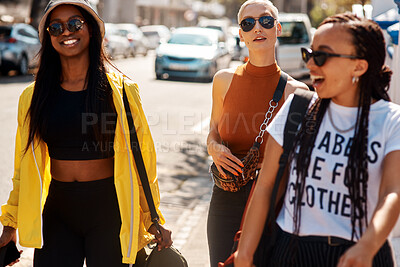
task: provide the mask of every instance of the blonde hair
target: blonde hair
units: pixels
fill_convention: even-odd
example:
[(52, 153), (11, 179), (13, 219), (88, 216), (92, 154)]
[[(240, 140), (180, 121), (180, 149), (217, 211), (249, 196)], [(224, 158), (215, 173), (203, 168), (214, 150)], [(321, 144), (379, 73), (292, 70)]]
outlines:
[(271, 12), (273, 17), (278, 20), (278, 10), (271, 1), (267, 0), (247, 0), (247, 1), (243, 3), (238, 12), (237, 18), (238, 22), (239, 23), (240, 23), (240, 19), (243, 12), (246, 7), (252, 4), (260, 4), (264, 5), (269, 8)]

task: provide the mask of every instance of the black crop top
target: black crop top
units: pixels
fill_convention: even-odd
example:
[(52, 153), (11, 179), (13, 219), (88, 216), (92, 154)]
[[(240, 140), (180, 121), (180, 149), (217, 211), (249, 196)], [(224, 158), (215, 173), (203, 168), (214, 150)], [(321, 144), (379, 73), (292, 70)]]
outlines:
[[(54, 99), (49, 107), (49, 113), (48, 117), (47, 128), (42, 139), (47, 143), (50, 158), (60, 160), (87, 160), (108, 158), (114, 156), (113, 141), (114, 140), (117, 114), (114, 112), (110, 114), (106, 114), (101, 118), (97, 118), (96, 114), (86, 112), (85, 102), (87, 91), (76, 91), (78, 92), (68, 91), (60, 87), (56, 91)], [(96, 140), (91, 125), (99, 121), (100, 119), (105, 120), (106, 131), (113, 134), (108, 145)]]

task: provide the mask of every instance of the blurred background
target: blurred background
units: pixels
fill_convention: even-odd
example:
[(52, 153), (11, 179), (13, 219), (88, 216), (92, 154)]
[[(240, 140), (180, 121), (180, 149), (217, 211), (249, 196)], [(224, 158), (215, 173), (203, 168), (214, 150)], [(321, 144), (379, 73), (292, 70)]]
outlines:
[[(104, 42), (107, 54), (118, 68), (139, 85), (142, 103), (152, 134), (157, 152), (157, 166), (161, 195), (161, 209), (173, 234), (174, 245), (185, 255), (191, 267), (209, 267), (206, 234), (206, 221), (212, 186), (212, 181), (208, 172), (211, 161), (205, 143), (209, 127), (212, 98), (212, 80), (215, 72), (222, 68), (234, 68), (248, 60), (248, 52), (238, 35), (239, 30), (236, 16), (242, 0), (89, 0), (107, 24)], [(0, 0), (0, 200), (0, 204), (6, 202), (12, 186), (14, 144), (17, 118), (18, 98), (24, 88), (34, 80), (37, 64), (37, 54), (40, 48), (37, 25), (49, 0)], [(301, 58), (300, 48), (310, 46), (315, 29), (324, 18), (333, 14), (348, 11), (377, 21), (384, 31), (387, 50), (386, 62), (394, 71), (389, 92), (393, 102), (400, 103), (400, 87), (399, 10), (400, 0), (272, 0), (279, 10), (279, 20), (282, 25), (282, 35), (277, 40), (276, 53), (279, 66), (289, 74), (311, 86), (308, 72)], [(22, 248), (24, 252), (18, 267), (32, 267), (33, 249)], [(392, 238), (398, 264), (400, 262), (400, 238)], [(400, 236), (400, 224), (395, 229), (394, 236)]]

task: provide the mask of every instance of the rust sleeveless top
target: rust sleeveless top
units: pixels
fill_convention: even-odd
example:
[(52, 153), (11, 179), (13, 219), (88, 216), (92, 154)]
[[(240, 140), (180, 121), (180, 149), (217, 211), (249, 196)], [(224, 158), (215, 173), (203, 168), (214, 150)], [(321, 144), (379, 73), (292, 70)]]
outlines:
[[(235, 72), (229, 88), (224, 98), (222, 115), (218, 125), (218, 131), (223, 142), (231, 151), (231, 153), (240, 159), (244, 157), (254, 142), (256, 137), (259, 133), (261, 125), (269, 108), (269, 103), (273, 96), (280, 77), (280, 67), (275, 63), (269, 66), (261, 67), (257, 67), (248, 62), (237, 68)], [(260, 164), (263, 159), (266, 141), (269, 133), (265, 131), (264, 140), (260, 148)], [(273, 114), (273, 118), (285, 101), (283, 96)]]

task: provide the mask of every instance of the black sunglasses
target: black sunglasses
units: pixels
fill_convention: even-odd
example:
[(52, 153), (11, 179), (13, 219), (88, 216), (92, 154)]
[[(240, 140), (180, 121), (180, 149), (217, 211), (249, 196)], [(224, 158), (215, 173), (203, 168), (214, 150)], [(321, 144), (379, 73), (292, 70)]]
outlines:
[(78, 18), (71, 18), (73, 19), (69, 19), (66, 23), (56, 22), (49, 25), (47, 29), (50, 34), (55, 37), (57, 37), (61, 35), (65, 30), (64, 25), (65, 24), (67, 29), (71, 32), (73, 33), (74, 32), (81, 30), (85, 22), (82, 19)]
[(271, 16), (262, 16), (257, 19), (255, 18), (251, 18), (251, 17), (243, 19), (240, 23), (240, 26), (244, 32), (248, 32), (252, 30), (254, 27), (257, 20), (261, 25), (261, 26), (267, 29), (270, 29), (274, 27), (275, 23), (275, 18), (274, 18)]
[(353, 59), (361, 59), (361, 57), (351, 55), (347, 55), (331, 53), (322, 51), (313, 51), (312, 49), (302, 48), (301, 47), (301, 52), (303, 61), (306, 63), (311, 59), (311, 56), (313, 58), (316, 65), (319, 66), (323, 66), (326, 61), (328, 57), (337, 57)]

